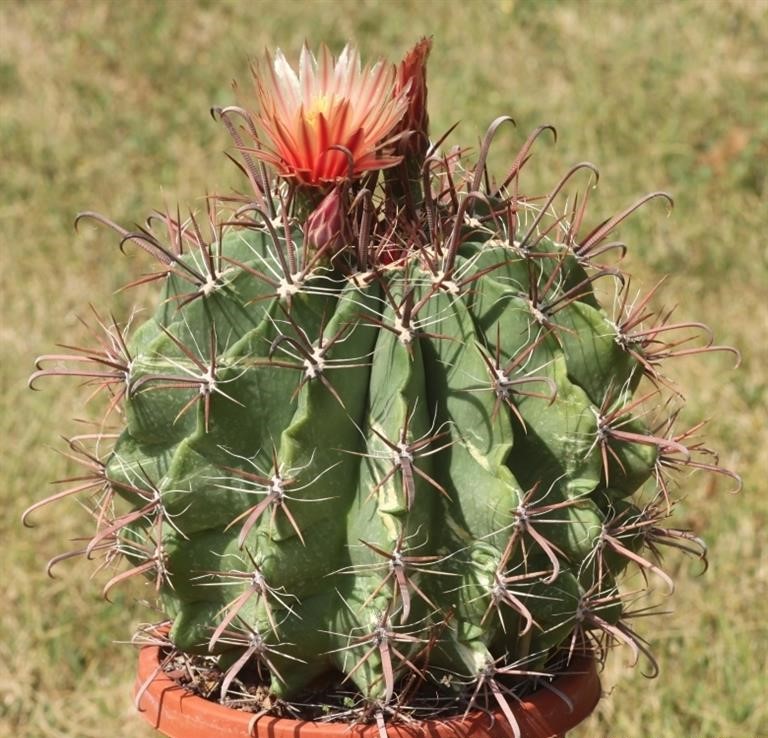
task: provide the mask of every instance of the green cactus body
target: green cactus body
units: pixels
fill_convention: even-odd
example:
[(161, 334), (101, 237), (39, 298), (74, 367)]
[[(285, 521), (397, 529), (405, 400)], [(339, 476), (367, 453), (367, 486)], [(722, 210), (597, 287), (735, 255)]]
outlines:
[[(541, 282), (567, 248), (548, 238), (539, 248), (554, 255), (545, 262), (517, 254), (507, 233), (461, 243), (453, 268), (467, 285), (438, 279), (417, 254), (363, 277), (351, 261), (324, 260), (291, 291), (274, 289), (290, 249), (297, 264), (312, 258), (294, 231), (293, 245), (246, 220), (229, 224), (208, 254), (222, 265), (216, 282), (196, 291), (174, 269), (154, 317), (136, 329), (127, 349), (132, 357), (125, 402), (126, 425), (106, 465), (106, 477), (142, 517), (120, 534), (122, 547), (137, 564), (155, 556), (160, 598), (174, 618), (171, 640), (186, 652), (219, 653), (230, 664), (246, 647), (249, 633), (259, 633), (268, 648), (273, 692), (293, 697), (313, 678), (332, 667), (346, 674), (369, 700), (387, 700), (412, 659), (436, 638), (433, 660), (468, 678), (504, 653), (511, 662), (536, 654), (540, 663), (571, 631), (568, 614), (589, 586), (613, 587), (583, 575), (611, 509), (605, 501), (631, 493), (652, 473), (654, 448), (623, 442), (610, 455), (606, 480), (598, 444), (599, 405), (617, 382), (625, 394), (638, 366), (606, 332), (608, 321), (589, 290), (557, 312), (556, 322), (538, 314), (529, 297), (532, 279)], [(520, 608), (499, 599), (500, 579), (528, 572), (515, 596)], [(556, 282), (579, 281), (582, 268), (571, 259)], [(200, 255), (188, 254), (182, 262), (199, 271)], [(609, 568), (613, 577), (628, 561), (618, 559)], [(527, 618), (533, 622), (531, 637), (520, 636)]]

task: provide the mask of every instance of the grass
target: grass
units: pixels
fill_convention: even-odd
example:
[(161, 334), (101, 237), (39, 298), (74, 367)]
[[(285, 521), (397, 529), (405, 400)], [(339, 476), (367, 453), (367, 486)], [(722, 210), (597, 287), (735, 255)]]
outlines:
[(0, 736), (84, 738), (123, 733), (151, 736), (133, 716), (129, 695), (134, 657), (128, 647), (111, 645), (153, 614), (140, 605), (141, 590), (123, 591), (112, 606), (102, 604), (86, 564), (64, 565), (57, 580), (47, 580), (41, 566), (81, 531), (83, 518), (74, 502), (40, 513), (36, 530), (20, 530), (19, 514), (31, 501), (43, 497), (49, 480), (67, 473), (67, 463), (48, 449), (85, 414), (70, 386), (58, 382), (35, 394), (24, 389), (35, 356), (62, 340), (75, 343), (84, 333), (75, 316), (86, 314), (89, 301), (126, 315), (131, 297), (113, 292), (141, 268), (140, 258), (120, 256), (113, 239), (88, 226), (75, 236), (70, 225), (77, 210), (97, 209), (126, 224), (138, 221), (154, 205), (195, 202), (206, 189), (226, 190), (237, 178), (223, 154), (227, 136), (206, 114), (210, 105), (232, 102), (231, 78), (248, 87), (248, 61), (268, 46), (296, 50), (305, 38), (337, 48), (350, 38), (367, 54), (398, 58), (420, 34), (435, 34), (429, 97), (434, 132), (462, 120), (456, 139), (473, 145), (493, 117), (512, 113), (519, 129), (501, 133), (492, 160), (500, 171), (533, 126), (546, 121), (557, 125), (561, 140), (540, 147), (527, 175), (532, 190), (550, 187), (569, 164), (587, 158), (600, 165), (603, 177), (592, 209), (595, 221), (654, 188), (673, 192), (677, 206), (669, 219), (658, 204), (636, 215), (621, 233), (632, 246), (626, 265), (646, 287), (670, 272), (657, 304), (681, 304), (678, 317), (708, 322), (720, 342), (739, 347), (744, 361), (736, 372), (723, 355), (678, 362), (674, 375), (689, 391), (689, 418), (712, 417), (709, 440), (744, 477), (744, 492), (734, 498), (720, 481), (696, 476), (685, 482), (678, 522), (707, 532), (712, 565), (700, 578), (681, 561), (672, 614), (645, 626), (661, 661), (661, 677), (650, 681), (625, 667), (627, 655), (617, 651), (602, 678), (607, 694), (594, 717), (572, 737), (745, 738), (768, 735), (768, 706), (764, 699), (768, 635), (764, 611), (768, 595), (768, 496), (765, 483), (768, 254), (765, 248), (768, 157), (768, 4), (764, 0), (631, 3), (416, 0), (384, 3), (354, 0), (275, 3), (191, 0), (184, 2), (5, 2), (0, 4), (0, 191), (2, 314), (0, 334), (0, 431), (3, 445), (0, 493), (5, 603), (0, 610)]

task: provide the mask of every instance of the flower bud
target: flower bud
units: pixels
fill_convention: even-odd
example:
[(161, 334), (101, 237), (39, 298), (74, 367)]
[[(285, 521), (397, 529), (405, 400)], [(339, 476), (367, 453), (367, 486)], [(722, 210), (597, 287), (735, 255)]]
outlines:
[(307, 241), (310, 246), (317, 250), (325, 249), (332, 254), (341, 246), (341, 232), (343, 220), (343, 203), (340, 188), (334, 188), (320, 203), (309, 216), (306, 222), (306, 229)]

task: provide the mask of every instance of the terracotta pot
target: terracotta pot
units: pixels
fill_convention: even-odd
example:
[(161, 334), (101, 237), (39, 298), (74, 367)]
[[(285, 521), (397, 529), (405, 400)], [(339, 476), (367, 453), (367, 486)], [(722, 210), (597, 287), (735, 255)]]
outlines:
[[(170, 738), (296, 738), (379, 738), (378, 730), (372, 725), (350, 725), (346, 723), (321, 723), (263, 716), (254, 721), (252, 714), (229, 708), (189, 693), (161, 672), (141, 695), (139, 706), (142, 715), (154, 728)], [(512, 707), (524, 738), (560, 738), (586, 718), (596, 705), (602, 693), (594, 659), (573, 658), (571, 671), (557, 679), (552, 686), (571, 701), (572, 707), (553, 690), (542, 689)], [(388, 738), (511, 738), (513, 733), (500, 713), (494, 713), (494, 721), (487, 713), (473, 712), (467, 716), (388, 726)], [(159, 646), (144, 646), (140, 652), (138, 674), (134, 692), (138, 692), (159, 666), (160, 650)]]

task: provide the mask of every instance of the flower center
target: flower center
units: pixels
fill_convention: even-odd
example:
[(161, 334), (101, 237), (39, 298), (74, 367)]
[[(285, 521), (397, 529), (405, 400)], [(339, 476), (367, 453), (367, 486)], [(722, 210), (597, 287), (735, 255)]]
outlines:
[(311, 128), (316, 129), (318, 124), (318, 119), (321, 114), (327, 118), (335, 96), (322, 94), (313, 99), (310, 105), (303, 113), (303, 117), (305, 121)]

